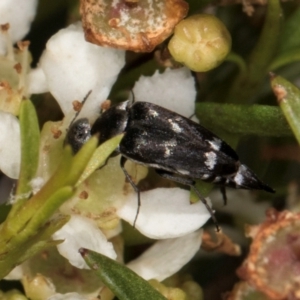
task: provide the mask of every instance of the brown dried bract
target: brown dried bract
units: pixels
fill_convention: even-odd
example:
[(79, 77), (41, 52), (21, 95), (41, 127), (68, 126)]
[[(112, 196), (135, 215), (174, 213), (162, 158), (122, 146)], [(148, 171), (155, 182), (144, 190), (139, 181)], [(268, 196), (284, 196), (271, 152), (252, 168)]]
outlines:
[(87, 191), (83, 191), (79, 194), (79, 198), (83, 200), (86, 200), (89, 196), (88, 192)]
[(9, 30), (10, 26), (10, 24), (8, 23), (4, 23), (6, 24), (1, 24), (0, 27), (1, 31), (6, 32)]
[(169, 68), (174, 69), (182, 67), (182, 64), (175, 61), (171, 55), (167, 47), (163, 49), (160, 49), (155, 51), (154, 54), (154, 56), (156, 60), (159, 65), (164, 67), (165, 68)]
[(284, 101), (287, 95), (287, 91), (285, 87), (278, 84), (274, 86), (273, 89), (274, 92), (276, 97), (277, 97), (277, 101), (280, 103), (282, 101)]
[(78, 101), (79, 100), (74, 100), (72, 103), (74, 111), (77, 112), (79, 112), (82, 108), (83, 105), (82, 102)]
[(188, 4), (183, 0), (141, 0), (130, 3), (124, 0), (81, 0), (81, 5), (80, 10), (82, 17), (82, 22), (86, 40), (92, 43), (104, 46), (110, 46), (116, 48), (138, 52), (150, 52), (159, 44), (171, 35), (176, 24), (185, 17), (188, 11)]
[(22, 51), (27, 50), (30, 44), (30, 41), (20, 41), (16, 43), (18, 44), (17, 45), (19, 49), (20, 50)]
[(226, 235), (222, 233), (222, 231), (216, 233), (214, 241), (212, 237), (208, 232), (204, 231), (202, 238), (202, 241), (201, 248), (209, 252), (215, 252), (224, 253), (228, 255), (236, 256), (240, 256), (241, 252), (240, 246), (232, 242), (232, 240)]
[(101, 109), (103, 112), (107, 110), (111, 107), (111, 100), (108, 99), (104, 101), (101, 105)]
[(16, 70), (18, 74), (21, 74), (22, 70), (22, 65), (19, 63), (18, 63), (14, 65), (14, 69)]
[(62, 132), (57, 126), (52, 126), (51, 128), (51, 132), (54, 139), (57, 139), (61, 136)]
[(267, 210), (267, 219), (262, 225), (248, 227), (248, 236), (252, 237), (253, 241), (250, 248), (250, 252), (248, 257), (238, 271), (239, 276), (257, 289), (265, 294), (271, 299), (300, 299), (300, 213), (295, 214), (288, 211), (278, 212), (274, 209)]

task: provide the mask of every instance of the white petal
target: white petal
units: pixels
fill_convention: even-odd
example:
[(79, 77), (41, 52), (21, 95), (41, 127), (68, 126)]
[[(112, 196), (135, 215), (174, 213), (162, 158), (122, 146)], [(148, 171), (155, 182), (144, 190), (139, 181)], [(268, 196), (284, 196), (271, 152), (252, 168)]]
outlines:
[(46, 78), (44, 72), (41, 68), (31, 69), (28, 75), (28, 93), (31, 94), (36, 94), (48, 92), (49, 90)]
[(157, 70), (152, 77), (141, 76), (134, 86), (133, 91), (137, 101), (142, 101), (151, 102), (178, 113), (186, 117), (190, 117), (195, 111), (195, 101), (196, 95), (195, 82), (190, 70), (184, 67), (179, 69), (166, 69), (164, 73), (160, 74)]
[(45, 74), (50, 91), (59, 103), (65, 115), (73, 109), (72, 101), (77, 100), (82, 100), (91, 89), (92, 93), (85, 104), (81, 113), (81, 116), (97, 115), (100, 111), (100, 105), (102, 101), (106, 100), (112, 86), (125, 63), (125, 51), (115, 49), (106, 47), (106, 48), (94, 45), (85, 41), (83, 31), (80, 23), (61, 30), (49, 39), (46, 46), (46, 50), (42, 56), (40, 65)]
[(4, 174), (11, 178), (17, 179), (19, 175), (20, 169), (21, 150), (20, 137), (20, 127), (18, 119), (12, 114), (0, 111), (0, 168)]
[(20, 266), (16, 266), (7, 276), (6, 275), (4, 279), (7, 280), (21, 280), (24, 274), (24, 273), (22, 265), (18, 265)]
[(116, 259), (116, 254), (111, 243), (107, 241), (105, 236), (92, 220), (81, 216), (77, 216), (73, 215), (68, 223), (65, 225), (52, 236), (54, 240), (64, 240), (64, 242), (58, 245), (57, 248), (60, 254), (69, 260), (70, 263), (74, 266), (82, 269), (84, 268), (89, 269), (89, 268), (79, 253), (78, 250), (82, 247), (92, 250), (107, 256), (113, 259)]
[(74, 292), (75, 293), (60, 294), (58, 293), (48, 298), (47, 300), (88, 300), (88, 298), (79, 294)]
[[(31, 22), (33, 21), (36, 11), (37, 4), (38, 0), (28, 0), (24, 1), (16, 0), (0, 0), (0, 24), (10, 23), (10, 28), (9, 33), (11, 37), (13, 43), (14, 43), (22, 39), (28, 32), (30, 28)], [(4, 54), (6, 51), (6, 44), (5, 39), (0, 32), (0, 54)]]
[(128, 267), (146, 280), (154, 279), (161, 281), (173, 275), (192, 259), (199, 249), (201, 244), (202, 230), (188, 234), (180, 238), (168, 239), (156, 242), (154, 245), (144, 252), (141, 256), (127, 264)]
[[(211, 216), (201, 201), (190, 205), (190, 192), (179, 188), (159, 188), (153, 190), (141, 193), (141, 205), (139, 214), (135, 226), (144, 235), (154, 239), (162, 239), (178, 237), (188, 234), (200, 228)], [(133, 225), (137, 210), (137, 195), (133, 193), (128, 196), (126, 204), (119, 209), (117, 213), (121, 218)]]

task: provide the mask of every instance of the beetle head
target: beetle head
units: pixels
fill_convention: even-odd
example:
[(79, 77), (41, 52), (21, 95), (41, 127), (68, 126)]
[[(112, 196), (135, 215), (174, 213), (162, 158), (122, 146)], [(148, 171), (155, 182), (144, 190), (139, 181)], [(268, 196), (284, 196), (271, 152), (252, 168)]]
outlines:
[(128, 113), (129, 101), (125, 101), (113, 106), (100, 115), (98, 119), (95, 122), (91, 129), (91, 135), (99, 134), (99, 142), (100, 144), (113, 137), (124, 132), (126, 128), (128, 119)]
[(71, 147), (74, 153), (77, 153), (84, 144), (90, 139), (91, 135), (90, 130), (91, 132), (91, 128), (89, 122), (87, 118), (81, 118), (72, 123), (67, 133), (65, 140), (65, 144), (69, 144)]

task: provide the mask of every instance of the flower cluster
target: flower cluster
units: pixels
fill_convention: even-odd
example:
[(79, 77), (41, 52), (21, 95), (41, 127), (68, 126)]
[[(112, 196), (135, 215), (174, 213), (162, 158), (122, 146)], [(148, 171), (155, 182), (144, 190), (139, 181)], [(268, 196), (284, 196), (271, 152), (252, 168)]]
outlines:
[[(12, 178), (18, 179), (20, 175), (21, 154), (19, 113), (21, 100), (34, 94), (50, 92), (56, 100), (64, 115), (64, 120), (57, 122), (48, 122), (44, 124), (40, 134), (39, 161), (36, 175), (31, 182), (31, 193), (36, 194), (47, 184), (62, 160), (65, 135), (76, 113), (74, 109), (74, 101), (83, 99), (90, 90), (91, 92), (77, 118), (86, 117), (92, 124), (98, 116), (101, 104), (107, 99), (112, 87), (125, 64), (125, 51), (91, 44), (85, 41), (81, 23), (73, 24), (58, 32), (50, 38), (36, 69), (30, 69), (28, 62), (28, 44), (20, 44), (18, 52), (13, 50), (12, 43), (21, 39), (28, 31), (36, 9), (36, 1), (21, 2), (15, 1), (4, 1), (0, 6), (0, 20), (10, 24), (3, 28), (0, 37), (1, 63), (1, 80), (0, 99), (0, 168), (3, 173)], [(105, 299), (106, 290), (99, 286), (98, 282), (78, 252), (78, 248), (85, 247), (122, 262), (123, 255), (120, 237), (122, 230), (121, 218), (132, 225), (137, 211), (137, 195), (126, 181), (123, 173), (119, 166), (119, 157), (110, 158), (105, 167), (96, 171), (76, 187), (76, 191), (69, 200), (64, 203), (56, 213), (69, 216), (69, 221), (52, 235), (53, 240), (57, 245), (57, 250), (53, 247), (35, 255), (12, 271), (5, 279), (22, 279), (27, 297), (34, 299), (85, 299), (99, 295)], [(147, 280), (154, 279), (161, 281), (173, 275), (193, 257), (200, 247), (202, 231), (198, 229), (211, 217), (201, 201), (190, 205), (190, 192), (181, 188), (156, 188), (141, 193), (142, 204), (135, 228), (146, 237), (159, 240), (139, 257), (126, 265)], [(167, 69), (162, 73), (156, 72), (151, 76), (141, 76), (132, 89), (137, 101), (153, 102), (188, 117), (193, 116), (196, 93), (195, 83), (190, 70), (183, 67), (179, 69)], [(128, 162), (126, 168), (136, 183), (147, 176), (147, 168)], [(14, 104), (7, 105), (8, 97)], [(85, 278), (79, 283), (74, 278)], [(57, 276), (58, 266), (61, 272)], [(9, 9), (9, 15), (4, 9)], [(13, 199), (16, 204), (19, 199)]]

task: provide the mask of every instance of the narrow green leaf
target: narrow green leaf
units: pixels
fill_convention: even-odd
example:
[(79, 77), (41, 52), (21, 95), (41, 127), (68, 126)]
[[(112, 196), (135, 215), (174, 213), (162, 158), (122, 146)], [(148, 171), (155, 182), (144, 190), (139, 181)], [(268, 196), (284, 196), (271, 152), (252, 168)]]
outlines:
[(36, 213), (36, 211), (40, 209), (44, 203), (45, 200), (51, 197), (52, 194), (59, 189), (64, 186), (65, 181), (70, 171), (73, 159), (71, 147), (66, 147), (63, 152), (61, 162), (57, 170), (53, 175), (42, 188), (38, 193), (33, 196), (20, 207), (13, 215), (9, 214), (1, 229), (0, 238), (0, 247), (3, 240), (9, 240), (19, 232), (25, 225)]
[(18, 239), (20, 236), (24, 236), (25, 239), (32, 235), (36, 233), (40, 228), (59, 208), (63, 203), (72, 197), (75, 191), (72, 187), (66, 186), (53, 193), (50, 198), (46, 199), (44, 204), (37, 210), (35, 214), (26, 225), (26, 227), (21, 231), (23, 232), (18, 234)]
[(10, 212), (9, 217), (13, 218), (16, 212), (29, 197), (31, 190), (30, 182), (34, 177), (36, 173), (38, 165), (39, 155), (39, 148), (40, 134), (38, 120), (34, 106), (30, 100), (23, 100), (20, 107), (20, 122), (21, 144), (21, 163), (20, 174), (17, 187), (16, 194), (18, 198), (18, 202), (13, 206)]
[(105, 164), (106, 161), (119, 144), (123, 136), (123, 134), (121, 134), (105, 142), (98, 147), (92, 156), (88, 163), (88, 164), (85, 169), (77, 183), (76, 186), (78, 186), (85, 180), (95, 171)]
[(283, 53), (276, 57), (272, 63), (269, 68), (272, 72), (273, 71), (285, 65), (300, 61), (300, 46), (299, 48), (293, 49), (290, 50)]
[(4, 222), (6, 219), (10, 210), (11, 210), (11, 205), (3, 204), (1, 204), (0, 207), (0, 223)]
[(142, 299), (153, 300), (166, 300), (166, 298), (156, 290), (145, 280), (129, 269), (125, 266), (105, 256), (95, 252), (87, 249), (81, 248), (80, 253), (83, 257), (88, 265), (94, 270), (95, 270), (101, 279), (111, 290), (120, 300), (138, 300)]
[(31, 257), (35, 255), (39, 252), (51, 246), (58, 245), (61, 241), (53, 241), (51, 238), (52, 234), (55, 232), (68, 222), (70, 216), (61, 215), (57, 217), (46, 223), (43, 227), (39, 229), (38, 233), (32, 236), (22, 243), (20, 240), (8, 241), (5, 247), (1, 247), (0, 252), (0, 279), (7, 275), (16, 265), (20, 264)]
[(88, 164), (90, 159), (95, 151), (99, 142), (97, 137), (93, 136), (87, 143), (85, 143), (78, 153), (74, 156), (72, 164), (72, 167), (69, 174), (65, 181), (67, 185), (73, 185), (75, 186), (80, 177), (84, 171)]
[(226, 102), (239, 103), (246, 103), (256, 94), (267, 74), (270, 70), (268, 69), (271, 62), (276, 54), (277, 48), (279, 41), (281, 25), (282, 13), (279, 0), (269, 0), (265, 22), (258, 41), (249, 58), (248, 62), (247, 73), (241, 73), (238, 75), (233, 83), (228, 95)]
[(270, 136), (274, 136), (278, 137), (283, 136), (291, 136), (292, 133), (280, 109), (274, 106), (258, 105), (242, 105), (230, 104), (208, 103), (196, 103), (196, 115), (199, 117), (201, 125), (205, 126), (215, 132), (222, 130), (225, 130), (231, 134), (244, 135)]
[(232, 52), (230, 52), (227, 56), (225, 60), (231, 62), (232, 62), (238, 65), (239, 69), (240, 72), (243, 73), (247, 72), (247, 65), (245, 61), (241, 56), (236, 53)]
[(23, 100), (21, 104), (19, 119), (20, 117), (21, 140), (21, 166), (20, 175), (17, 188), (16, 195), (20, 195), (25, 194), (31, 191), (30, 181), (33, 179), (36, 173), (38, 165), (39, 153), (39, 147), (40, 133), (38, 121), (35, 108), (30, 100)]
[(271, 85), (280, 107), (290, 126), (299, 144), (300, 144), (300, 90), (290, 82), (279, 76), (271, 76)]
[[(45, 212), (43, 209), (46, 200), (52, 197), (60, 202), (59, 198), (54, 195), (58, 190), (67, 185), (74, 186), (80, 177), (97, 146), (98, 142), (98, 138), (94, 137), (89, 140), (75, 156), (72, 155), (72, 149), (68, 146), (64, 148), (62, 160), (57, 170), (39, 192), (31, 198), (16, 212), (13, 217), (9, 216), (1, 228), (0, 237), (0, 246), (8, 240), (9, 240), (16, 235), (20, 235), (19, 232), (24, 229), (26, 224), (31, 218), (35, 218), (37, 212), (42, 209), (45, 214), (49, 208), (48, 206)], [(60, 206), (58, 205), (51, 207), (56, 209)], [(50, 202), (54, 205), (55, 201)]]
[(279, 49), (278, 52), (279, 54), (284, 53), (293, 49), (298, 49), (299, 52), (300, 48), (300, 28), (299, 24), (300, 16), (300, 7), (298, 7), (290, 17), (285, 21), (280, 37)]

